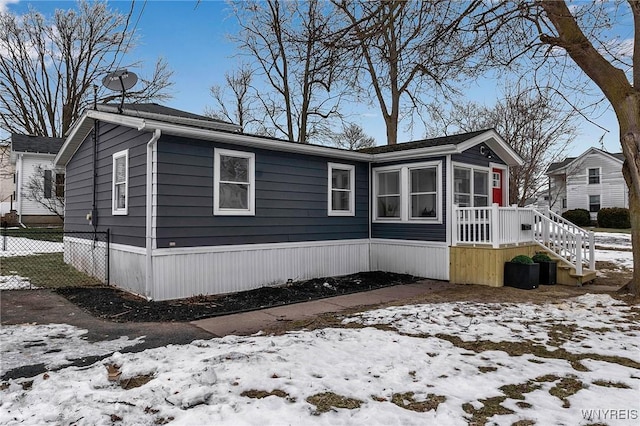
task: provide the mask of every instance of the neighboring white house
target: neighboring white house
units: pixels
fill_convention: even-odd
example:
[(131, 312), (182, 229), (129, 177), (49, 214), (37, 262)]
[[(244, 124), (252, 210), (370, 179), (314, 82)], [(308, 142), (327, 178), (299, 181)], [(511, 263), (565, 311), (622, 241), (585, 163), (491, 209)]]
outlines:
[(0, 141), (0, 216), (2, 216), (9, 212), (12, 207), (15, 187), (13, 182), (14, 174), (14, 167), (10, 161), (10, 155), (11, 147), (9, 141)]
[(42, 225), (61, 224), (64, 206), (59, 199), (64, 197), (64, 172), (56, 173), (53, 162), (65, 139), (12, 134), (10, 161), (15, 168), (14, 180), (15, 184), (15, 199), (13, 206), (18, 215), (18, 221), (25, 225)]
[(628, 191), (622, 172), (624, 157), (622, 153), (610, 153), (592, 147), (577, 157), (570, 157), (561, 162), (551, 163), (546, 173), (549, 178), (549, 206), (551, 210), (559, 214), (571, 209), (585, 209), (590, 211), (592, 220), (596, 219), (598, 211), (602, 208), (620, 207), (629, 208)]

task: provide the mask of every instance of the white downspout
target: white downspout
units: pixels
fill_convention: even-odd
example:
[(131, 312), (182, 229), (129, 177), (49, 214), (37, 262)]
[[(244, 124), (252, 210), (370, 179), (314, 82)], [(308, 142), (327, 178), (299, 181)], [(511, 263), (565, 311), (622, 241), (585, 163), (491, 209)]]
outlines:
[(161, 135), (161, 131), (157, 128), (153, 134), (146, 147), (146, 233), (146, 262), (145, 293), (145, 297), (150, 298), (150, 291), (153, 285), (152, 253), (153, 251), (153, 204), (153, 151), (156, 143)]
[(18, 182), (16, 182), (16, 200), (18, 212), (18, 222), (21, 227), (26, 228), (26, 227), (22, 222), (22, 202), (23, 198), (22, 193), (22, 187), (24, 171), (23, 154), (24, 153), (20, 153), (19, 156), (18, 179)]

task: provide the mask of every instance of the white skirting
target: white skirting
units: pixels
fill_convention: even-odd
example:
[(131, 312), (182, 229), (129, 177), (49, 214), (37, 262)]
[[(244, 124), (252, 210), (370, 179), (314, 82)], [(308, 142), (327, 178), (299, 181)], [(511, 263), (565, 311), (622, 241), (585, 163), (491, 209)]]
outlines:
[[(267, 286), (281, 285), (287, 282), (377, 270), (410, 274), (427, 278), (449, 280), (449, 248), (443, 243), (437, 243), (391, 240), (373, 240), (363, 239), (316, 242), (263, 244), (232, 246), (154, 249), (152, 254), (153, 282), (148, 289), (145, 285), (145, 249), (117, 244), (110, 244), (110, 284), (155, 300), (164, 300), (203, 295), (231, 293)], [(95, 256), (104, 256), (104, 243), (98, 243), (94, 249), (92, 241), (77, 238), (65, 237), (65, 261), (83, 272), (103, 279), (92, 263)]]
[(371, 270), (379, 270), (398, 273), (404, 273), (431, 279), (444, 280), (449, 280), (449, 248), (446, 243), (400, 240), (372, 239), (371, 244)]

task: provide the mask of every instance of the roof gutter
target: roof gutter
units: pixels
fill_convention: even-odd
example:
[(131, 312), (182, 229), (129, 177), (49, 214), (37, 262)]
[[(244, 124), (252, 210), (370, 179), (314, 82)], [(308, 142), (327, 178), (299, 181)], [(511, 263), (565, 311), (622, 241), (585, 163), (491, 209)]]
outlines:
[[(154, 188), (153, 183), (153, 160), (156, 144), (161, 135), (161, 130), (155, 129), (151, 138), (146, 145), (146, 213), (145, 217), (146, 221), (145, 244), (145, 263), (146, 267), (145, 282), (145, 297), (150, 298), (150, 292), (153, 286), (153, 267), (152, 258), (155, 242), (154, 238), (153, 218), (154, 214), (153, 195)], [(144, 130), (144, 125), (137, 130)]]

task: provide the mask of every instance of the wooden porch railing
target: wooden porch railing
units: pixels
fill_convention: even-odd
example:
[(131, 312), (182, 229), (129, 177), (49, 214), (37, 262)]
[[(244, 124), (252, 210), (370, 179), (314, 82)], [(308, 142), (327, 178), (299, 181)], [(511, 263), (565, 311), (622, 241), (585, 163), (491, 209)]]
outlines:
[(594, 237), (592, 232), (588, 232), (548, 210), (542, 212), (532, 208), (506, 207), (499, 207), (495, 204), (490, 207), (462, 207), (454, 206), (452, 217), (452, 245), (489, 245), (495, 248), (507, 245), (515, 245), (525, 243), (535, 243), (549, 250), (569, 265), (575, 268), (577, 274), (582, 274), (583, 265), (595, 270), (594, 243)]

